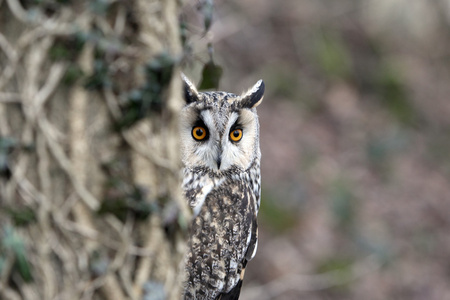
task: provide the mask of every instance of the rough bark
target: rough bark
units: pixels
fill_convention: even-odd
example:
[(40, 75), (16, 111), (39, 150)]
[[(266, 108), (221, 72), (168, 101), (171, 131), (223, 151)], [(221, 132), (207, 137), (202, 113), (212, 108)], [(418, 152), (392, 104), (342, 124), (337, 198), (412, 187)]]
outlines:
[(178, 4), (177, 0), (91, 1), (36, 1), (0, 0), (0, 299), (143, 299), (180, 299), (180, 265), (184, 251), (186, 222), (189, 214), (182, 198), (179, 187), (178, 126), (177, 115), (181, 105), (181, 85), (177, 64), (182, 52), (178, 30)]

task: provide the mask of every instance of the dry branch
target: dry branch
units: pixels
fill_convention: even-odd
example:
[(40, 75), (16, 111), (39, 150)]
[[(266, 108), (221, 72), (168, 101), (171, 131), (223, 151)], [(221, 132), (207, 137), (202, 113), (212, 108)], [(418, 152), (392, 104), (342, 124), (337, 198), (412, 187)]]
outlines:
[[(165, 101), (161, 109), (128, 128), (115, 129), (124, 114), (123, 102), (130, 90), (140, 88), (145, 82), (142, 67), (163, 51), (179, 58), (181, 51), (178, 29), (178, 1), (137, 1), (129, 3), (112, 1), (94, 9), (95, 2), (75, 1), (71, 3), (59, 3), (47, 10), (48, 3), (33, 4), (33, 15), (27, 1), (8, 0), (0, 2), (0, 11), (8, 11), (0, 21), (0, 140), (12, 142), (7, 150), (0, 149), (0, 155), (7, 159), (8, 176), (0, 175), (0, 257), (4, 263), (0, 269), (0, 299), (140, 299), (145, 292), (144, 285), (150, 282), (157, 282), (164, 286), (167, 299), (179, 299), (181, 278), (178, 271), (184, 254), (184, 236), (181, 226), (173, 237), (165, 232), (166, 222), (163, 215), (166, 207), (175, 205), (179, 214), (188, 214), (179, 186), (178, 129), (177, 115), (181, 104), (181, 85), (175, 64), (172, 78), (160, 97)], [(130, 205), (120, 209), (117, 216), (114, 210), (99, 214), (106, 205), (115, 202)], [(140, 205), (151, 208), (145, 220), (138, 216), (133, 205)], [(103, 76), (94, 88), (86, 88), (94, 76)], [(17, 218), (25, 212), (31, 214), (19, 223)], [(74, 80), (68, 77), (75, 70), (79, 75)]]

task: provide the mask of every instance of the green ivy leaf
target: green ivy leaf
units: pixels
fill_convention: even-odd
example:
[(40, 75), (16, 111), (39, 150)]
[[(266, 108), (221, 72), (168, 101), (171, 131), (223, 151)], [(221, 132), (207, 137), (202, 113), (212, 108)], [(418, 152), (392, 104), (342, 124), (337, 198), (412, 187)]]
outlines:
[(209, 31), (212, 24), (213, 18), (214, 5), (213, 0), (204, 0), (202, 4), (201, 5), (201, 10), (203, 14), (204, 18), (204, 26), (205, 32)]
[(146, 81), (144, 85), (131, 91), (127, 96), (127, 102), (122, 107), (123, 117), (118, 121), (117, 125), (118, 129), (131, 127), (134, 124), (148, 115), (153, 112), (160, 112), (163, 107), (163, 93), (169, 84), (172, 78), (174, 67), (177, 62), (178, 61), (167, 52), (163, 52), (147, 63), (145, 67)]
[(81, 50), (82, 50), (86, 40), (83, 33), (80, 32), (69, 36), (58, 37), (55, 41), (52, 46), (49, 50), (49, 56), (51, 60), (57, 61), (61, 60), (74, 61), (77, 57)]
[(68, 66), (68, 67), (62, 80), (63, 83), (67, 85), (71, 85), (72, 84), (76, 81), (84, 76), (84, 72), (82, 70), (77, 64), (73, 63)]
[(28, 207), (21, 208), (17, 208), (7, 207), (4, 209), (8, 215), (10, 215), (13, 221), (14, 225), (21, 227), (26, 226), (32, 223), (36, 222), (37, 219), (34, 210)]
[(107, 191), (108, 195), (104, 199), (98, 211), (99, 215), (108, 214), (113, 214), (119, 219), (124, 222), (129, 214), (131, 214), (138, 220), (144, 220), (148, 218), (152, 212), (156, 211), (157, 207), (154, 204), (147, 201), (145, 192), (140, 188), (136, 186), (130, 187), (125, 184), (118, 179), (112, 179), (112, 186)]
[(107, 0), (91, 0), (89, 3), (89, 9), (94, 13), (101, 16), (105, 16), (107, 13), (111, 5), (111, 1)]
[(207, 90), (209, 89), (218, 90), (221, 76), (222, 76), (223, 70), (221, 66), (217, 65), (211, 60), (206, 64), (204, 66), (202, 72), (202, 78), (198, 88), (201, 90)]
[(8, 137), (0, 137), (0, 176), (5, 177), (8, 179), (12, 176), (11, 171), (9, 167), (9, 155), (13, 148), (16, 147), (17, 143), (15, 139)]
[(86, 79), (85, 88), (89, 90), (96, 90), (100, 89), (104, 87), (108, 87), (112, 85), (111, 80), (109, 76), (108, 67), (105, 61), (99, 58), (94, 61), (94, 72)]
[(31, 282), (33, 279), (31, 270), (31, 266), (28, 261), (26, 254), (25, 244), (22, 238), (16, 232), (13, 227), (6, 227), (4, 230), (4, 235), (2, 241), (1, 239), (1, 244), (4, 249), (13, 253), (14, 254), (15, 262), (14, 266), (16, 270), (20, 275), (25, 282)]

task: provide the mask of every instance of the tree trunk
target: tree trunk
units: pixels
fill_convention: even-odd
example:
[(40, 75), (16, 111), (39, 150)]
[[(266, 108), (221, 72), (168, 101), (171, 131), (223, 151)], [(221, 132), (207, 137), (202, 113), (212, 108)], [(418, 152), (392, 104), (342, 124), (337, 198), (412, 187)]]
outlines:
[(178, 0), (90, 1), (64, 1), (0, 0), (0, 299), (144, 299), (180, 299), (182, 269), (188, 213), (179, 188), (178, 125), (177, 115), (182, 103), (178, 64), (182, 52), (178, 29)]

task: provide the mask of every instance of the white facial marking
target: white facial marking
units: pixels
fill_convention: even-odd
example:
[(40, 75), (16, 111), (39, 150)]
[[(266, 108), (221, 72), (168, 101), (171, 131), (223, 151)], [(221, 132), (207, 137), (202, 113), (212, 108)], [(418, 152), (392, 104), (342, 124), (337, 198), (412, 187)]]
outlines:
[[(242, 109), (239, 114), (234, 112), (230, 117), (222, 139), (222, 161), (221, 170), (225, 170), (233, 166), (241, 167), (242, 170), (246, 170), (250, 165), (254, 158), (257, 137), (257, 126), (256, 115), (247, 109)], [(230, 139), (229, 134), (232, 127), (237, 120), (243, 131), (243, 135), (240, 141), (236, 142), (232, 142)]]

